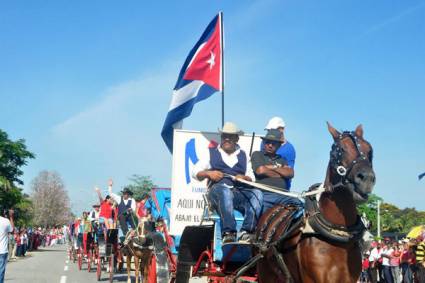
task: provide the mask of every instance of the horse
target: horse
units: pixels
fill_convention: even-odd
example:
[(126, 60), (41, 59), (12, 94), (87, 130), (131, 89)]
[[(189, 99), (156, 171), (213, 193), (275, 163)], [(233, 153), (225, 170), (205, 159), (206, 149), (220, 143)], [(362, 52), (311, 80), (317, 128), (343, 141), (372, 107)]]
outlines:
[[(307, 197), (303, 216), (299, 208), (288, 206), (275, 206), (262, 215), (257, 226), (256, 238), (259, 245), (258, 253), (261, 257), (256, 266), (260, 282), (334, 283), (356, 283), (361, 273), (361, 248), (360, 241), (366, 229), (357, 212), (356, 205), (366, 201), (375, 183), (375, 175), (372, 165), (373, 152), (371, 144), (363, 138), (363, 129), (361, 125), (357, 126), (354, 132), (339, 132), (327, 122), (329, 132), (334, 140), (331, 150), (324, 183), (318, 187), (322, 189), (320, 195)], [(313, 194), (318, 186), (311, 188)]]
[(139, 271), (141, 272), (142, 278), (142, 283), (148, 283), (148, 277), (149, 267), (151, 263), (153, 252), (153, 243), (152, 239), (148, 235), (149, 233), (155, 230), (154, 223), (146, 217), (140, 219), (139, 223), (136, 230), (131, 230), (127, 233), (123, 248), (122, 249), (123, 254), (126, 256), (126, 264), (128, 279), (127, 278), (128, 283), (131, 283), (131, 261), (134, 257), (135, 273), (135, 282), (139, 283)]

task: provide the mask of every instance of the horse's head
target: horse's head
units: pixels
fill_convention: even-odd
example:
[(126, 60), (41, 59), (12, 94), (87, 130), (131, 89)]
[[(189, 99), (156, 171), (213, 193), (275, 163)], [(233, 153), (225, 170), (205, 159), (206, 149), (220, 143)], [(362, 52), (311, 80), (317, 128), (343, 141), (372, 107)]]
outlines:
[(341, 133), (334, 128), (328, 123), (328, 129), (334, 140), (330, 154), (327, 176), (331, 186), (331, 190), (340, 186), (350, 190), (356, 203), (364, 202), (368, 199), (368, 195), (372, 192), (373, 187), (375, 183), (375, 174), (372, 167), (373, 151), (372, 146), (363, 137), (363, 130), (361, 124), (352, 132), (345, 132)]

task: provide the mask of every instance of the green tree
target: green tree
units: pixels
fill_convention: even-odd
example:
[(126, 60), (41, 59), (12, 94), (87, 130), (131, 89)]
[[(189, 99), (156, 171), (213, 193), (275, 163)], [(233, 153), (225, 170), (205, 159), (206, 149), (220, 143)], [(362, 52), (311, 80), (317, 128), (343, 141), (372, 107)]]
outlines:
[(150, 176), (144, 176), (136, 174), (134, 174), (133, 176), (128, 179), (132, 182), (126, 186), (134, 193), (133, 197), (136, 199), (140, 198), (143, 194), (148, 193), (149, 195), (152, 189), (153, 188), (157, 186), (153, 183), (153, 182)]
[(366, 218), (370, 221), (371, 225), (371, 232), (375, 234), (376, 234), (377, 230), (377, 208), (378, 200), (382, 202), (382, 198), (374, 194), (371, 194), (368, 199), (368, 201), (358, 206), (358, 208), (360, 215), (365, 214)]
[(15, 141), (10, 140), (6, 132), (0, 130), (0, 210), (11, 208), (16, 209), (17, 224), (20, 225), (28, 224), (30, 222), (31, 214), (31, 210), (30, 199), (22, 193), (22, 189), (17, 186), (23, 185), (23, 182), (21, 178), (23, 174), (22, 167), (27, 164), (28, 160), (35, 158), (34, 154), (27, 150), (24, 139), (20, 139)]
[(401, 232), (406, 233), (407, 233), (414, 227), (419, 225), (423, 225), (425, 222), (425, 211), (418, 211), (414, 208), (406, 208), (402, 210), (401, 210), (399, 218), (400, 218), (401, 226)]
[(30, 198), (27, 194), (23, 194), (22, 196), (23, 196), (20, 202), (15, 205), (14, 209), (18, 212), (17, 215), (16, 225), (20, 227), (24, 226), (28, 226), (33, 224), (33, 217), (34, 213), (33, 204)]
[(402, 226), (400, 220), (400, 209), (396, 206), (392, 204), (386, 203), (385, 202), (381, 204), (380, 212), (381, 210), (381, 222), (382, 232), (402, 232)]
[(27, 164), (28, 160), (34, 158), (34, 154), (27, 150), (25, 143), (25, 140), (21, 139), (14, 141), (10, 140), (6, 132), (0, 130), (0, 174), (1, 178), (0, 180), (3, 185), (9, 186), (13, 186), (14, 184), (23, 185), (23, 181), (20, 179), (23, 174), (21, 167)]
[(383, 202), (383, 199), (376, 195), (371, 194), (367, 202), (358, 206), (359, 214), (365, 214), (367, 219), (371, 222), (371, 232), (376, 235), (377, 231), (377, 204), (379, 199), (381, 202), (380, 209), (381, 227), (381, 231), (384, 232), (407, 233), (414, 227), (425, 223), (425, 211), (418, 211), (414, 208), (406, 208), (402, 209), (392, 204)]

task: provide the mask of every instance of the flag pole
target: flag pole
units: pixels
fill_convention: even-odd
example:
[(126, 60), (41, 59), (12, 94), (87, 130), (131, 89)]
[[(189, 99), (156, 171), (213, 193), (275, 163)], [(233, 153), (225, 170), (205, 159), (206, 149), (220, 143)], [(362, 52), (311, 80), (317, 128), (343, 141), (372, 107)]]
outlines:
[(221, 65), (222, 63), (221, 70), (221, 78), (222, 96), (222, 128), (224, 125), (224, 40), (223, 21), (223, 12), (221, 11), (219, 12), (220, 16), (220, 23), (221, 47)]

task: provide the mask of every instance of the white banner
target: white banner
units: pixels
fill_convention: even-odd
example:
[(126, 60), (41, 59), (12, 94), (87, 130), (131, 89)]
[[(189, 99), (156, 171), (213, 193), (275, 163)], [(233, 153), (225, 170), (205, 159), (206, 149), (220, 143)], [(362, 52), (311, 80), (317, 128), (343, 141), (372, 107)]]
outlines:
[[(192, 178), (192, 168), (198, 161), (208, 157), (209, 153), (209, 145), (213, 143), (220, 144), (220, 135), (216, 133), (181, 130), (174, 130), (173, 156), (172, 175), (171, 203), (170, 224), (170, 233), (173, 235), (181, 235), (185, 227), (189, 225), (199, 225), (203, 212), (204, 205), (203, 196), (207, 191), (206, 180), (200, 182)], [(252, 140), (252, 135), (245, 135), (240, 137), (238, 144), (249, 156)], [(257, 135), (253, 142), (252, 152), (260, 150), (261, 140)]]

